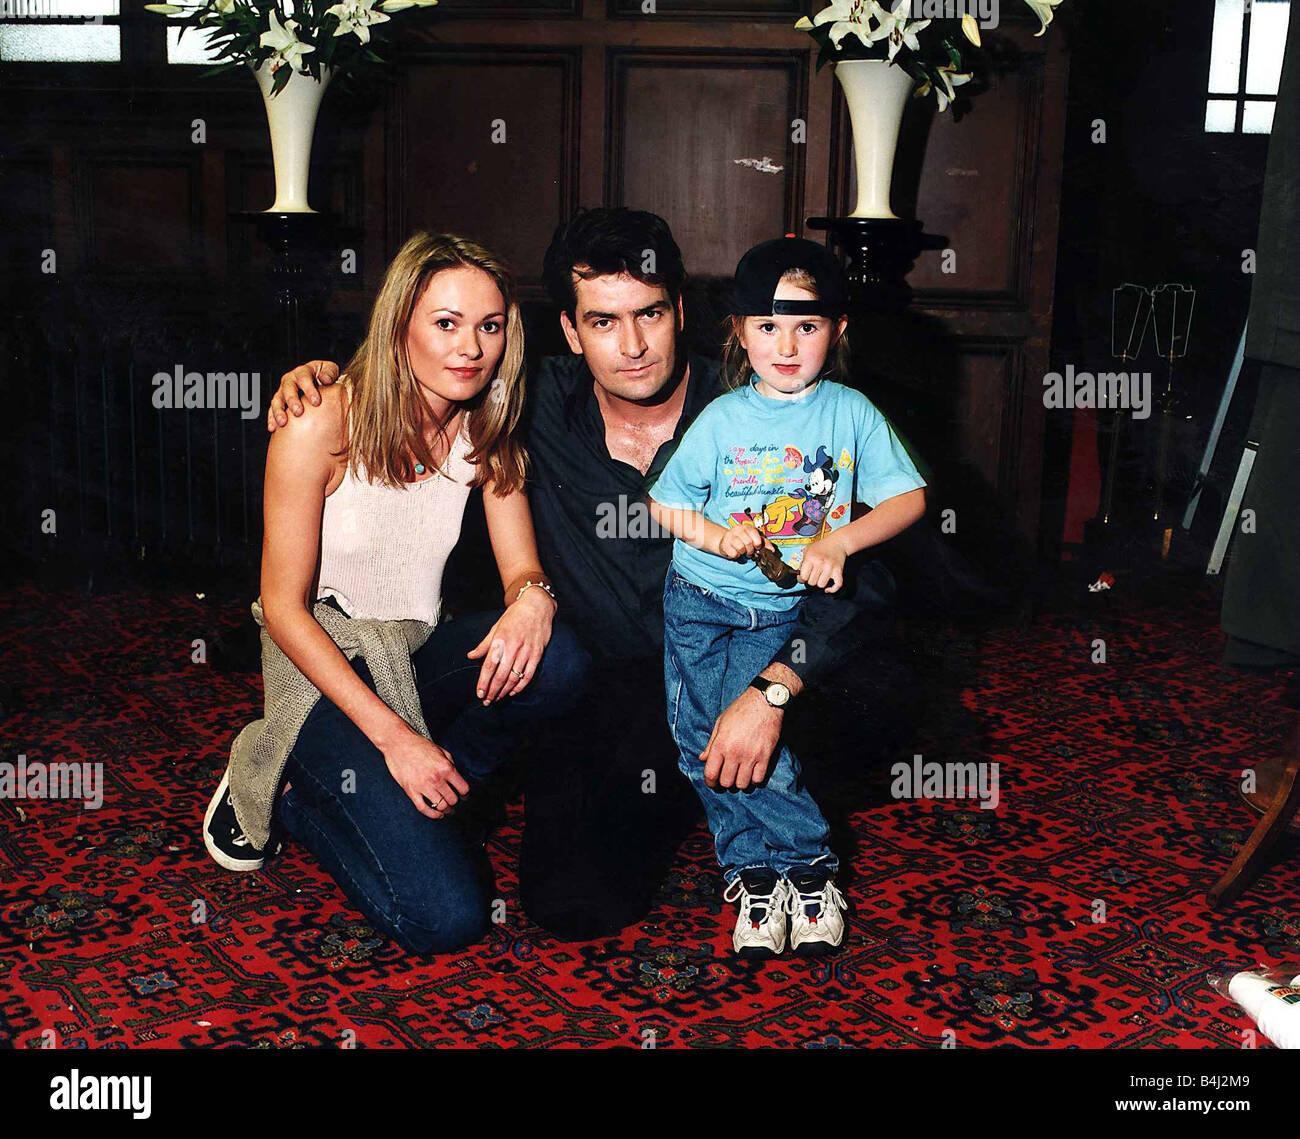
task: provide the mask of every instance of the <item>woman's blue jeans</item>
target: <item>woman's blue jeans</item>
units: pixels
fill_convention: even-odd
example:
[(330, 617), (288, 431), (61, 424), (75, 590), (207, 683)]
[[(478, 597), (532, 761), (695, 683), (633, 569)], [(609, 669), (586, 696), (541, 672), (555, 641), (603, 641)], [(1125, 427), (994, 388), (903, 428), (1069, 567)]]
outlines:
[[(382, 754), (339, 708), (322, 695), (301, 730), (285, 769), (291, 788), (279, 799), (279, 817), (286, 830), (310, 849), (347, 896), (373, 925), (413, 953), (451, 952), (483, 938), (490, 924), (491, 876), (484, 850), (465, 824), (464, 813), (483, 780), (512, 757), (524, 732), (572, 707), (584, 684), (590, 657), (568, 626), (558, 621), (532, 682), (519, 694), (484, 707), (474, 693), (483, 660), (466, 658), (501, 616), (501, 611), (484, 611), (443, 620), (413, 658), (422, 710), (434, 741), (447, 750), (472, 789), (455, 814), (437, 821), (420, 814), (388, 770)], [(371, 689), (375, 686), (363, 660), (356, 658), (352, 667)]]
[(729, 884), (744, 868), (769, 867), (782, 874), (797, 866), (814, 864), (833, 872), (838, 864), (828, 845), (829, 826), (802, 782), (800, 764), (789, 748), (782, 744), (763, 784), (745, 791), (709, 787), (704, 780), (704, 763), (698, 758), (706, 747), (717, 718), (771, 662), (798, 624), (798, 607), (786, 612), (744, 606), (693, 583), (670, 567), (665, 583), (665, 682), (670, 727), (679, 749), (679, 765), (703, 802), (724, 877)]

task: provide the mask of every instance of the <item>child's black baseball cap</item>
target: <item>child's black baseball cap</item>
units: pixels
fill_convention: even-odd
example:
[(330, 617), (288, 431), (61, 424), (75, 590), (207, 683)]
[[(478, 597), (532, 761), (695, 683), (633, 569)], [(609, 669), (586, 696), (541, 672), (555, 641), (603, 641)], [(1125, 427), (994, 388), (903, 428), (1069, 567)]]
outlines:
[[(786, 315), (838, 317), (846, 313), (848, 305), (848, 289), (846, 276), (840, 262), (827, 247), (812, 241), (788, 235), (753, 246), (741, 259), (736, 270), (729, 297), (732, 310), (738, 316)], [(815, 282), (818, 298), (801, 300), (773, 300), (777, 286), (783, 274), (796, 269), (806, 271)]]

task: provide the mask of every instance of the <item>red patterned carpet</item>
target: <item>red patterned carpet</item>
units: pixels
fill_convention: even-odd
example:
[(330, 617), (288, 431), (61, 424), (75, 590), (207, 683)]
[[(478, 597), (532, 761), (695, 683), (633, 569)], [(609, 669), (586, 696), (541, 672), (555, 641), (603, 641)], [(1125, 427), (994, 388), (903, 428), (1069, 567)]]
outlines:
[[(729, 923), (704, 829), (687, 841), (649, 919), (610, 942), (558, 945), (524, 917), (514, 894), (519, 802), (490, 844), (506, 918), (487, 942), (456, 956), (417, 961), (369, 929), (301, 848), (293, 844), (261, 874), (231, 875), (208, 860), (199, 823), (234, 730), (260, 710), (260, 676), (190, 663), (191, 641), (246, 621), (246, 606), (139, 592), (96, 597), (23, 588), (0, 601), (5, 761), (103, 760), (107, 795), (99, 811), (60, 801), (0, 801), (0, 1047), (35, 1048), (50, 1040), (65, 1048), (335, 1046), (434, 1046), (640, 1046), (653, 1033), (656, 1046), (929, 1047), (1239, 1047), (1248, 1021), (1204, 985), (1211, 967), (1300, 958), (1297, 849), (1290, 844), (1267, 877), (1221, 917), (1208, 913), (1203, 895), (1253, 825), (1233, 783), (1243, 766), (1276, 750), (1287, 713), (1280, 700), (1286, 678), (1223, 669), (1216, 606), (1209, 592), (1197, 586), (1153, 590), (1163, 601), (1147, 609), (1120, 589), (1019, 626), (972, 627), (931, 620), (909, 625), (898, 692), (848, 675), (818, 699), (840, 746), (818, 776), (834, 817), (848, 825), (852, 932), (847, 950), (832, 962), (740, 962), (729, 955)], [(918, 752), (938, 761), (992, 759), (1000, 764), (1001, 804), (995, 812), (957, 801), (893, 801), (887, 765)], [(1094, 637), (1106, 640), (1108, 664), (1092, 664)]]

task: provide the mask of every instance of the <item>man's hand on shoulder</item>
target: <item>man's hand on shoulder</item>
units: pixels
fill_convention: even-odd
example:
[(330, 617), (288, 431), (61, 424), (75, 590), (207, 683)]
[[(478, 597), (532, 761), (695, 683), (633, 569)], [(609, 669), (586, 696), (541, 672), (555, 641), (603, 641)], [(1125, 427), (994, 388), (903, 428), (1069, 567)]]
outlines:
[(278, 428), (270, 440), (268, 453), (303, 455), (320, 451), (331, 456), (330, 465), (336, 467), (338, 460), (336, 454), (346, 446), (346, 396), (343, 388), (335, 384), (322, 388), (294, 418)]
[(294, 416), (301, 416), (304, 410), (302, 398), (314, 405), (319, 405), (322, 397), (317, 387), (333, 384), (339, 378), (339, 366), (331, 361), (315, 360), (299, 366), (282, 376), (280, 386), (271, 398), (267, 416), (268, 431), (273, 432), (279, 427), (287, 425), (290, 411)]

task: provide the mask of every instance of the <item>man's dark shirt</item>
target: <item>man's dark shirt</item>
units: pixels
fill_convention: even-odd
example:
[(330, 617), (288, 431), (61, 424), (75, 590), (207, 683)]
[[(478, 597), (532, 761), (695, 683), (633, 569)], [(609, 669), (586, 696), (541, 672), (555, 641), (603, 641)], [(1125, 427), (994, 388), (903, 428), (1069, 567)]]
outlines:
[[(594, 392), (594, 379), (582, 355), (544, 358), (531, 379), (522, 437), (532, 460), (529, 495), (542, 567), (552, 579), (563, 617), (598, 660), (648, 662), (663, 656), (663, 586), (671, 559), (672, 537), (651, 520), (641, 488), (663, 469), (695, 416), (720, 392), (717, 361), (691, 354), (684, 407), (672, 439), (661, 445), (646, 473), (610, 456), (605, 440), (606, 428)], [(793, 639), (776, 658), (806, 681), (819, 674), (852, 643), (846, 628), (865, 606), (892, 600), (892, 581), (885, 572), (859, 574), (862, 584), (850, 596), (847, 581), (842, 594), (828, 595), (810, 590), (804, 604), (804, 617)]]

